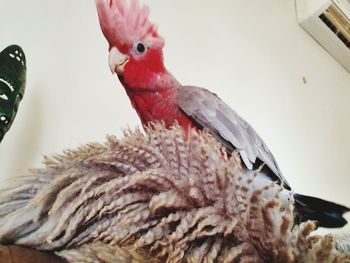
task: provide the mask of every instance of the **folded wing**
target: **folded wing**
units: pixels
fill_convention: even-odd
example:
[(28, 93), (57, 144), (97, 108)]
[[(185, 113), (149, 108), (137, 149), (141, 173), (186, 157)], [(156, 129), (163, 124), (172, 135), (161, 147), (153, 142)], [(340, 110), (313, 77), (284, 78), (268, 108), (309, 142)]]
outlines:
[(274, 157), (264, 142), (251, 126), (217, 96), (205, 89), (191, 86), (184, 86), (178, 90), (177, 98), (177, 102), (181, 109), (199, 126), (206, 129), (221, 142), (226, 146), (229, 153), (236, 149), (238, 150), (244, 163), (249, 170), (252, 170), (254, 166), (259, 161), (264, 162), (271, 172), (268, 175), (272, 180), (282, 182), (286, 188), (290, 189), (289, 185), (281, 173)]

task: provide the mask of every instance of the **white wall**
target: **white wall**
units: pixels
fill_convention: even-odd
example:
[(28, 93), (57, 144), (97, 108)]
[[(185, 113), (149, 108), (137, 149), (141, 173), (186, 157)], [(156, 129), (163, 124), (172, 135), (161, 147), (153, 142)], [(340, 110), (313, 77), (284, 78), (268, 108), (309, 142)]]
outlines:
[[(350, 162), (350, 75), (296, 23), (294, 0), (223, 0), (219, 1), (199, 0), (185, 0), (169, 1), (143, 0), (151, 6), (153, 20), (159, 25), (159, 32), (166, 38), (165, 57), (168, 68), (182, 83), (206, 87), (215, 92), (252, 124), (272, 150), (283, 172), (296, 191), (336, 201), (350, 206), (350, 174), (348, 166)], [(0, 177), (19, 175), (28, 168), (40, 166), (43, 154), (50, 154), (91, 141), (103, 141), (106, 134), (121, 134), (122, 127), (139, 125), (139, 121), (116, 77), (110, 74), (107, 64), (107, 44), (100, 31), (94, 1), (68, 0), (45, 1), (39, 0), (1, 0), (0, 5), (0, 49), (12, 43), (20, 44), (26, 53), (28, 62), (27, 86), (26, 93), (13, 126), (0, 145)], [(303, 84), (303, 76), (307, 82)]]

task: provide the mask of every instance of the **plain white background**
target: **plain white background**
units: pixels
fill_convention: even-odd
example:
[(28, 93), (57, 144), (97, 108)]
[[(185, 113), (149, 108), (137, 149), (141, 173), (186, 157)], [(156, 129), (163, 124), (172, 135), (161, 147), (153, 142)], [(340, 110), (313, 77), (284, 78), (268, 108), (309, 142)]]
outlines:
[[(159, 25), (159, 32), (166, 39), (165, 60), (167, 67), (182, 83), (205, 87), (216, 93), (250, 123), (266, 142), (274, 154), (282, 171), (295, 191), (335, 201), (350, 206), (350, 174), (349, 170), (350, 156), (350, 74), (307, 34), (296, 22), (294, 0), (219, 0), (185, 0), (169, 1), (143, 0), (151, 7), (151, 19)], [(24, 174), (27, 168), (39, 167), (44, 154), (51, 154), (92, 141), (103, 141), (106, 134), (122, 135), (121, 128), (139, 126), (139, 121), (121, 85), (115, 76), (110, 74), (107, 62), (108, 46), (100, 30), (94, 1), (68, 0), (45, 1), (37, 0), (0, 0), (0, 50), (13, 43), (21, 45), (26, 53), (28, 66), (26, 92), (13, 126), (0, 145), (0, 178)]]

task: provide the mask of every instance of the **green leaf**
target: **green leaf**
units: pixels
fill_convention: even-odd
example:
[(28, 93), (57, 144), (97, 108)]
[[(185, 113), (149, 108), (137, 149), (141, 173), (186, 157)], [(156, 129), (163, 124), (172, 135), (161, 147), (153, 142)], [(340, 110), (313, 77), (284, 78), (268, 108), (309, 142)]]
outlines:
[(23, 97), (25, 88), (26, 80), (26, 61), (24, 53), (22, 48), (16, 45), (11, 45), (3, 50), (0, 54), (0, 143), (4, 136), (10, 128), (15, 118), (18, 108), (19, 104)]

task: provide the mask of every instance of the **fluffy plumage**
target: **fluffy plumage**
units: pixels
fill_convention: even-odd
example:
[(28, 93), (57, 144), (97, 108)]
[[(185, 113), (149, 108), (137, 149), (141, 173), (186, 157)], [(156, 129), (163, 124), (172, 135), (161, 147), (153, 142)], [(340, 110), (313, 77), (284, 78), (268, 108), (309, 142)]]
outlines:
[(128, 131), (122, 140), (110, 136), (105, 144), (92, 143), (46, 159), (44, 168), (29, 171), (25, 176), (11, 179), (7, 184), (2, 183), (0, 193), (0, 242), (13, 243), (56, 252), (71, 262), (268, 262), (342, 262), (350, 257), (346, 239), (335, 240), (332, 236), (310, 236), (315, 226), (311, 221), (296, 227), (293, 223), (294, 216), (292, 200), (282, 204), (276, 196), (264, 198), (264, 194), (275, 187), (277, 196), (279, 187), (270, 183), (257, 190), (254, 185), (256, 173), (250, 175), (246, 174), (237, 155), (226, 156), (221, 144), (208, 133), (198, 133), (193, 129), (187, 136), (178, 125), (168, 130), (159, 124), (145, 133)]

